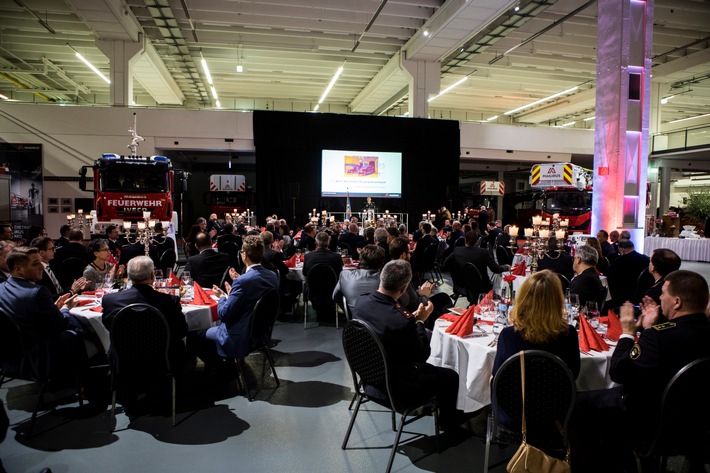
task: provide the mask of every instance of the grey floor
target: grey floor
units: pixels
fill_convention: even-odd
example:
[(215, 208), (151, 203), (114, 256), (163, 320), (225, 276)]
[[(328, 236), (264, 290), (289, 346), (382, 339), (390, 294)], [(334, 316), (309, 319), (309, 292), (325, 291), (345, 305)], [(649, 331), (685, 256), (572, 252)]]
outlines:
[[(9, 473), (37, 472), (48, 466), (55, 473), (167, 471), (173, 473), (205, 471), (361, 472), (384, 471), (394, 435), (390, 428), (390, 415), (377, 406), (367, 405), (358, 417), (347, 451), (341, 445), (350, 417), (348, 405), (353, 394), (352, 381), (342, 350), (340, 328), (313, 326), (304, 331), (302, 323), (277, 323), (273, 336), (280, 341), (274, 349), (281, 386), (277, 388), (268, 371), (261, 379), (261, 355), (252, 355), (249, 360), (251, 385), (262, 387), (250, 403), (234, 383), (224, 379), (219, 382), (208, 381), (198, 372), (192, 375), (188, 386), (179, 392), (178, 426), (170, 427), (170, 417), (156, 414), (130, 419), (121, 412), (117, 415), (116, 432), (110, 433), (108, 412), (82, 418), (77, 403), (63, 404), (39, 418), (32, 438), (26, 438), (27, 422), (36, 390), (35, 385), (17, 381), (9, 381), (0, 389), (11, 423), (6, 439), (0, 444), (1, 463)], [(433, 419), (425, 417), (408, 426), (393, 467), (394, 472), (456, 471), (479, 472), (483, 469), (485, 413), (481, 413), (459, 429), (442, 434), (442, 453), (435, 453)], [(492, 453), (493, 472), (503, 472), (512, 450), (493, 447)], [(682, 268), (698, 271), (710, 280), (710, 263), (685, 263)]]

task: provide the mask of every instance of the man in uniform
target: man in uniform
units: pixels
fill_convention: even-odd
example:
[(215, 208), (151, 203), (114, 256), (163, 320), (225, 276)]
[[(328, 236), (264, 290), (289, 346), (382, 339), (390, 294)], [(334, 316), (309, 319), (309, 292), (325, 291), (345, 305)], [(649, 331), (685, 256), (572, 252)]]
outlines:
[[(410, 314), (398, 301), (407, 289), (412, 277), (411, 267), (407, 261), (399, 259), (387, 263), (381, 271), (379, 288), (376, 292), (359, 297), (353, 311), (353, 318), (368, 322), (383, 343), (390, 366), (391, 384), (393, 395), (404, 403), (417, 403), (435, 395), (441, 414), (440, 420), (443, 428), (457, 426), (463, 419), (460, 412), (456, 408), (456, 400), (458, 392), (458, 375), (454, 370), (434, 366), (426, 363), (430, 354), (429, 335), (424, 323), (434, 309), (433, 304), (428, 301), (426, 305), (420, 303), (416, 311)], [(385, 387), (365, 385), (365, 392), (370, 396), (386, 400)]]

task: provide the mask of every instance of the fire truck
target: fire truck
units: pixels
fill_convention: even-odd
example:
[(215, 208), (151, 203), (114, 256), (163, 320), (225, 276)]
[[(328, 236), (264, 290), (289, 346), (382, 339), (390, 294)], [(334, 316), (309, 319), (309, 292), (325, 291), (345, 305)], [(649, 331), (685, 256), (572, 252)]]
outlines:
[(570, 163), (534, 164), (531, 169), (530, 186), (536, 189), (532, 194), (532, 205), (518, 211), (517, 219), (519, 224), (528, 225), (533, 215), (540, 215), (544, 218), (552, 218), (553, 214), (557, 213), (561, 219), (567, 219), (569, 223), (569, 232), (589, 233), (591, 225), (592, 189), (592, 171)]
[(87, 175), (89, 167), (93, 170), (95, 222), (99, 225), (111, 223), (122, 225), (123, 220), (135, 222), (144, 220), (143, 211), (151, 211), (151, 219), (172, 222), (177, 229), (177, 213), (174, 207), (173, 195), (177, 192), (185, 192), (187, 185), (187, 174), (182, 171), (174, 170), (171, 162), (166, 156), (122, 156), (117, 154), (105, 153), (90, 166), (83, 166), (80, 170), (79, 188), (86, 191)]

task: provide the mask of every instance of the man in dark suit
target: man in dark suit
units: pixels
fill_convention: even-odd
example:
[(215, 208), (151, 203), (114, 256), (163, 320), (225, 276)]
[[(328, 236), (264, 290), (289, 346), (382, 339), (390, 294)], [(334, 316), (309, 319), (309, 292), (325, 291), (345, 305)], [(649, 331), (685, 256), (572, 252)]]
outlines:
[(51, 263), (52, 269), (56, 272), (61, 272), (60, 266), (66, 259), (74, 257), (76, 258), (83, 259), (88, 265), (91, 261), (92, 257), (89, 256), (86, 248), (83, 244), (83, 240), (84, 236), (82, 231), (78, 229), (71, 229), (68, 235), (68, 243), (55, 251), (55, 256)]
[(263, 231), (260, 235), (264, 243), (264, 255), (261, 263), (269, 268), (267, 269), (272, 269), (278, 272), (280, 277), (280, 287), (285, 290), (286, 278), (289, 271), (288, 267), (284, 263), (283, 257), (281, 252), (272, 249), (271, 247), (274, 242), (273, 235), (270, 231)]
[(82, 277), (76, 280), (72, 283), (71, 287), (67, 288), (63, 287), (49, 265), (49, 262), (54, 258), (55, 244), (51, 238), (47, 237), (38, 237), (31, 241), (30, 246), (38, 249), (39, 253), (44, 269), (41, 280), (37, 281), (36, 283), (45, 287), (50, 291), (53, 300), (66, 293), (77, 293), (86, 288), (91, 283)]
[(313, 224), (309, 223), (302, 228), (301, 235), (297, 248), (303, 251), (314, 251), (316, 248), (315, 236), (316, 234), (316, 228)]
[(477, 236), (476, 232), (470, 231), (465, 236), (465, 246), (455, 248), (452, 254), (447, 257), (444, 262), (444, 268), (450, 271), (458, 272), (458, 274), (462, 274), (464, 265), (471, 262), (479, 271), (481, 275), (483, 284), (482, 291), (486, 293), (492, 289), (492, 284), (488, 275), (488, 268), (494, 273), (499, 274), (510, 269), (510, 265), (498, 265), (495, 260), (486, 249), (475, 247)]
[(593, 247), (585, 245), (579, 245), (576, 250), (575, 256), (573, 262), (573, 268), (576, 275), (570, 282), (569, 293), (578, 295), (581, 309), (585, 306), (588, 301), (594, 301), (601, 302), (600, 297), (603, 286), (596, 270), (596, 266), (599, 256), (597, 252)]
[(86, 349), (82, 337), (68, 334), (68, 330), (82, 332), (81, 326), (68, 311), (74, 306), (74, 299), (67, 293), (54, 302), (49, 291), (42, 286), (35, 283), (41, 279), (44, 270), (38, 249), (33, 247), (20, 247), (12, 250), (7, 257), (7, 263), (11, 270), (11, 275), (6, 282), (0, 285), (0, 307), (17, 322), (28, 341), (29, 358), (36, 371), (46, 376), (55, 376), (73, 379), (88, 366)]
[(120, 252), (120, 248), (126, 244), (126, 240), (120, 237), (118, 227), (115, 225), (108, 225), (106, 228), (106, 238), (108, 242), (109, 250), (117, 262), (119, 260)]
[[(138, 240), (136, 233), (131, 233), (127, 240), (133, 242), (121, 247), (120, 254), (119, 265), (127, 266), (128, 262), (133, 258), (139, 256), (145, 256), (145, 245)], [(154, 263), (155, 267), (159, 265), (159, 257), (157, 247), (155, 244), (149, 244), (149, 253), (148, 255)]]
[(645, 292), (644, 296), (650, 297), (655, 303), (660, 305), (661, 301), (662, 288), (665, 281), (666, 276), (672, 272), (680, 269), (681, 263), (681, 259), (676, 253), (669, 249), (656, 249), (653, 253), (650, 259), (649, 270), (654, 279), (653, 285)]
[(341, 248), (343, 247), (342, 244), (348, 245), (348, 249), (350, 256), (354, 255), (359, 244), (365, 240), (363, 236), (359, 234), (359, 229), (357, 224), (351, 223), (348, 228), (348, 231), (342, 234), (340, 237)]
[(488, 230), (488, 223), (490, 219), (490, 215), (485, 205), (481, 205), (477, 220), (478, 226), (481, 233), (485, 235)]
[(446, 250), (444, 254), (446, 256), (450, 255), (453, 251), (459, 238), (464, 237), (464, 233), (461, 229), (461, 224), (458, 220), (454, 220), (452, 224), (452, 228), (446, 240), (447, 246)]
[(389, 251), (389, 242), (391, 239), (389, 234), (386, 229), (381, 227), (375, 228), (374, 236), (375, 244), (381, 247), (385, 252), (385, 262), (388, 262), (390, 260)]
[(156, 308), (165, 318), (170, 330), (170, 339), (168, 352), (171, 368), (175, 374), (180, 374), (184, 365), (185, 355), (185, 347), (183, 339), (187, 334), (188, 328), (180, 303), (179, 297), (158, 292), (153, 289), (153, 284), (155, 279), (154, 262), (147, 256), (137, 256), (128, 261), (128, 276), (132, 282), (132, 287), (126, 290), (105, 295), (102, 300), (103, 313), (102, 321), (110, 332), (115, 315), (123, 308), (131, 304), (138, 303), (148, 304)]
[(212, 245), (211, 237), (205, 232), (199, 232), (195, 239), (195, 245), (200, 253), (192, 256), (188, 259), (185, 267), (185, 271), (189, 271), (192, 279), (204, 288), (208, 289), (215, 285), (219, 285), (225, 272), (229, 266), (229, 254), (218, 252)]
[(272, 271), (265, 268), (261, 265), (264, 251), (264, 244), (259, 235), (249, 235), (244, 238), (242, 249), (242, 255), (247, 268), (244, 274), (240, 275), (231, 267), (229, 276), (233, 278), (232, 284), (226, 283), (227, 289), (226, 293), (217, 287), (213, 287), (214, 294), (219, 297), (218, 306), (218, 314), (222, 323), (218, 326), (197, 333), (195, 339), (198, 355), (207, 364), (217, 362), (217, 353), (222, 357), (240, 358), (248, 355), (250, 342), (249, 337), (249, 328), (254, 307), (259, 299), (270, 289), (278, 289), (279, 283), (277, 275)]
[[(341, 255), (329, 251), (328, 248), (330, 238), (328, 234), (324, 232), (319, 232), (316, 236), (317, 247), (315, 251), (310, 252), (304, 256), (303, 276), (306, 277), (311, 269), (317, 264), (325, 264), (333, 269), (338, 278), (343, 266)], [(311, 301), (316, 312), (319, 323), (327, 322), (332, 319), (335, 308), (331, 293), (319, 295)]]
[(620, 254), (610, 266), (607, 274), (608, 284), (612, 299), (612, 307), (616, 307), (620, 306), (627, 301), (634, 301), (637, 281), (639, 276), (644, 269), (648, 268), (650, 260), (648, 256), (639, 253), (635, 251), (633, 242), (629, 240), (620, 240), (618, 245)]
[(69, 243), (68, 236), (68, 234), (72, 227), (67, 224), (65, 224), (60, 227), (60, 237), (56, 240), (55, 244), (57, 249), (58, 249), (64, 246)]
[(224, 242), (230, 241), (234, 242), (237, 246), (237, 248), (241, 248), (242, 242), (242, 237), (234, 233), (234, 224), (229, 222), (224, 225), (223, 230), (223, 234), (217, 238), (217, 248), (219, 249)]
[(416, 273), (421, 272), (423, 268), (423, 255), (426, 248), (433, 244), (437, 244), (439, 243), (437, 238), (431, 235), (431, 224), (427, 222), (423, 222), (421, 226), (423, 234), (417, 243), (411, 257), (411, 263), (413, 272)]

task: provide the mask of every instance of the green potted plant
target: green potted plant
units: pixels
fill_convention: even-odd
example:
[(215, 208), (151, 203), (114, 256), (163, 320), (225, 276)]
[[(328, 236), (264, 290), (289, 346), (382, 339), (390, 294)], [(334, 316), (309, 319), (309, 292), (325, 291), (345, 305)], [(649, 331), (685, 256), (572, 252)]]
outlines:
[[(688, 198), (684, 199), (686, 205), (683, 209), (683, 213), (697, 222), (700, 226), (704, 226), (707, 229), (710, 218), (710, 190), (706, 189), (702, 189), (697, 191), (692, 191), (688, 193)], [(704, 236), (708, 236), (707, 231), (706, 231)]]

